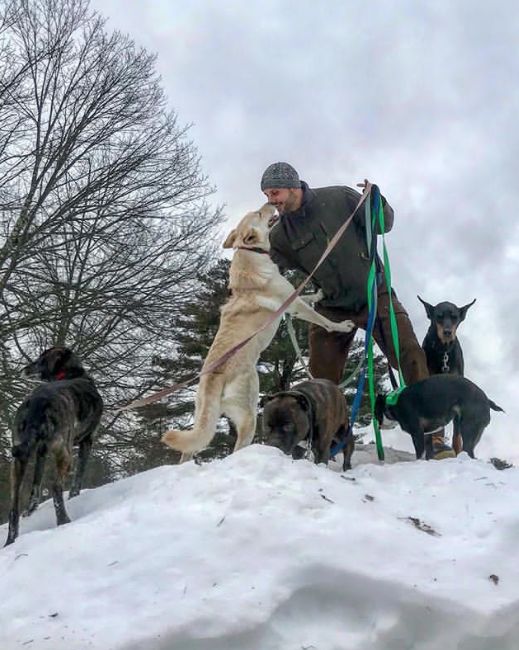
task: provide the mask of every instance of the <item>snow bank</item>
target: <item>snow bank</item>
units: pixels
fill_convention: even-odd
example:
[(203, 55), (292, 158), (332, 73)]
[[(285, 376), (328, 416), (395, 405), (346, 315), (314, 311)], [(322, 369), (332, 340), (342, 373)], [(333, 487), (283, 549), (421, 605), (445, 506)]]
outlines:
[(303, 460), (295, 462), (274, 449), (255, 445), (211, 464), (162, 467), (83, 494), (67, 503), (73, 523), (56, 529), (52, 503), (45, 503), (31, 518), (23, 520), (21, 535), (15, 544), (0, 551), (1, 650), (20, 648), (59, 650), (315, 650), (402, 650), (409, 648), (428, 650), (516, 650), (519, 633), (519, 564), (515, 558), (519, 541), (519, 518), (516, 504), (519, 487), (519, 470), (498, 471), (488, 463), (460, 457), (439, 462), (408, 462), (359, 465), (345, 475)]

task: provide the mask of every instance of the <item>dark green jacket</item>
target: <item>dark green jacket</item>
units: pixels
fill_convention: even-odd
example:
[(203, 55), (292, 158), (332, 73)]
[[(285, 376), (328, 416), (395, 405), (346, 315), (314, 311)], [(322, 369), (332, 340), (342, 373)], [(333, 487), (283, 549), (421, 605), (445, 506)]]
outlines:
[[(303, 182), (303, 204), (299, 210), (283, 215), (270, 232), (271, 257), (281, 270), (296, 269), (308, 275), (315, 266), (329, 242), (340, 227), (352, 213), (357, 205), (361, 195), (351, 187), (339, 186), (311, 189)], [(338, 307), (358, 312), (367, 304), (366, 292), (369, 264), (364, 223), (364, 206), (361, 206), (350, 225), (329, 255), (314, 275), (315, 284), (324, 292), (324, 298), (319, 304), (328, 307)], [(393, 210), (382, 196), (385, 221), (385, 232), (391, 230), (393, 223)]]

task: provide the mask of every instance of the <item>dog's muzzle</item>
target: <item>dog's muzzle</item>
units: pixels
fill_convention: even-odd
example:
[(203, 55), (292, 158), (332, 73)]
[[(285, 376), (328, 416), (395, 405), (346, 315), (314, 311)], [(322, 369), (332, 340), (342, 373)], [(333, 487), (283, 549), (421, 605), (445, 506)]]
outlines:
[(267, 225), (270, 230), (279, 220), (279, 214), (276, 209), (275, 215), (274, 213), (269, 219)]

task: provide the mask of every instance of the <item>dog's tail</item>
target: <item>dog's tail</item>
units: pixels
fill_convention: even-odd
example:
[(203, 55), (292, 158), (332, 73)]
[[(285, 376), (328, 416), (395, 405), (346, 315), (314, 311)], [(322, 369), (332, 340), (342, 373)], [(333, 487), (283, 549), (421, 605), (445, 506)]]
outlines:
[(220, 373), (212, 373), (202, 376), (198, 389), (195, 408), (195, 421), (192, 430), (169, 430), (162, 437), (162, 442), (171, 447), (185, 454), (194, 453), (203, 449), (209, 445), (215, 434), (218, 420), (221, 414), (221, 398), (224, 386), (224, 375)]
[(491, 409), (495, 411), (505, 412), (504, 409), (503, 409), (492, 401), (493, 400), (488, 399), (488, 402)]

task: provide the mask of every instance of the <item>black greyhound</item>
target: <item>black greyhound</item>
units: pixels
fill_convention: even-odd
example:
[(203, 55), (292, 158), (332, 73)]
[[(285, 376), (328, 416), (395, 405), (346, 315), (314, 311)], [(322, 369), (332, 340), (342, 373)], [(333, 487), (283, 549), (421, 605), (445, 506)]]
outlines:
[(455, 416), (459, 416), (460, 432), (463, 439), (463, 449), (474, 459), (474, 450), (479, 441), (484, 430), (490, 421), (490, 409), (503, 412), (503, 409), (490, 400), (482, 390), (467, 378), (454, 375), (444, 374), (435, 375), (403, 388), (394, 401), (386, 395), (378, 395), (375, 407), (375, 415), (380, 425), (386, 419), (397, 421), (402, 429), (411, 435), (417, 458), (421, 458), (425, 449), (425, 434), (430, 434), (448, 424)]
[(78, 358), (70, 349), (63, 347), (52, 347), (41, 354), (39, 358), (25, 367), (22, 373), (27, 377), (43, 380), (23, 402), (16, 413), (13, 432), (11, 486), (12, 499), (9, 517), (9, 527), (6, 545), (11, 544), (18, 536), (20, 509), (20, 491), (30, 455), (35, 451), (36, 457), (33, 481), (27, 514), (31, 514), (39, 505), (45, 460), (48, 452), (52, 452), (55, 462), (55, 469), (52, 488), (53, 499), (58, 525), (70, 522), (63, 500), (63, 483), (70, 469), (73, 445), (79, 445), (78, 462), (70, 491), (69, 498), (79, 494), (83, 476), (93, 441), (103, 410), (103, 403), (92, 379), (87, 375)]
[[(462, 349), (456, 334), (459, 324), (465, 319), (468, 309), (475, 303), (476, 299), (464, 306), (460, 307), (451, 302), (445, 301), (434, 306), (425, 301), (421, 297), (417, 296), (424, 306), (428, 317), (431, 322), (423, 342), (422, 347), (426, 356), (427, 364), (430, 375), (443, 374), (449, 374), (464, 376), (464, 361)], [(462, 449), (462, 441), (460, 431), (459, 417), (455, 416), (453, 424), (453, 447), (457, 455)]]

